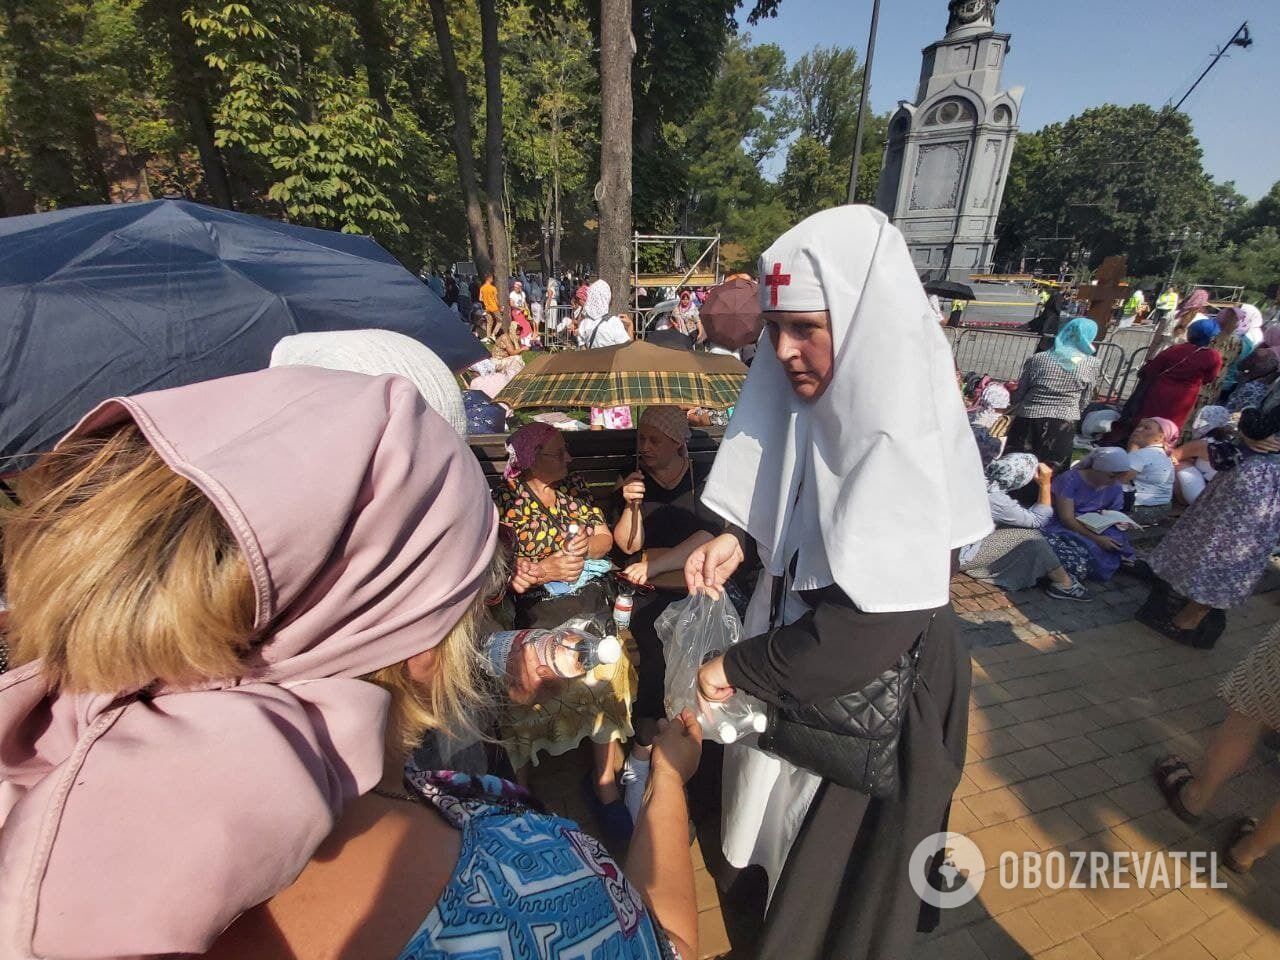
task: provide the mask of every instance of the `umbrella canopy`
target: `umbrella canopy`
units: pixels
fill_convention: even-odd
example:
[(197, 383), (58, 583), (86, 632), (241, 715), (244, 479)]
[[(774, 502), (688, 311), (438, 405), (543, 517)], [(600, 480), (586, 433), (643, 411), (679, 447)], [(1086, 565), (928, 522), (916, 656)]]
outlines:
[(962, 283), (943, 280), (933, 280), (925, 283), (924, 288), (926, 293), (949, 299), (959, 299), (970, 301), (976, 299), (973, 289), (968, 285)]
[(735, 405), (748, 369), (733, 357), (674, 349), (637, 341), (623, 345), (544, 355), (532, 361), (499, 395), (497, 400), (514, 408), (673, 404), (688, 407), (726, 408)]
[(283, 337), (295, 333), (377, 327), (393, 330), (423, 342), (456, 371), (488, 356), (485, 350), (443, 302), (371, 238), (290, 225), (180, 200), (71, 208), (43, 214), (0, 219), (0, 457), (44, 451), (100, 401), (110, 397), (172, 387), (267, 367), (273, 346)]
[(711, 289), (700, 311), (700, 317), (708, 340), (732, 351), (756, 342), (763, 328), (763, 321), (757, 299), (757, 284), (750, 279), (738, 278), (729, 280)]

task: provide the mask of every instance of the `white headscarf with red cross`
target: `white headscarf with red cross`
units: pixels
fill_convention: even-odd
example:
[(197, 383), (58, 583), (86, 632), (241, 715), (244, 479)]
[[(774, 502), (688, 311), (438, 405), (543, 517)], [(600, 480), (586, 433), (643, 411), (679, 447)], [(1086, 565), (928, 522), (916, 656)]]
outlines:
[(957, 385), (951, 351), (933, 315), (900, 232), (879, 212), (866, 206), (841, 206), (811, 216), (778, 239), (760, 259), (760, 304), (763, 311), (830, 311), (835, 367), (828, 389), (813, 402), (798, 399), (766, 337), (754, 362), (702, 497), (709, 507), (756, 538), (771, 574), (782, 575), (792, 556), (798, 554), (794, 589), (805, 590), (837, 583), (864, 612), (890, 612), (934, 608), (949, 602), (950, 550), (981, 539), (993, 529), (983, 470)]

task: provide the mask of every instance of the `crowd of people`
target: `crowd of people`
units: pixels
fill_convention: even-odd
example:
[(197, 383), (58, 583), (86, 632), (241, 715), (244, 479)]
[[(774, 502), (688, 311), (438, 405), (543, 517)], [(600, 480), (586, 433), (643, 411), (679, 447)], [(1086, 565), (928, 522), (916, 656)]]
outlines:
[[(1098, 377), (1094, 321), (1071, 318), (1011, 385), (985, 382), (967, 412), (953, 360), (899, 231), (870, 207), (843, 206), (813, 215), (776, 239), (759, 263), (789, 282), (759, 291), (765, 335), (713, 463), (692, 457), (690, 411), (661, 403), (643, 407), (635, 427), (635, 464), (600, 489), (574, 470), (563, 430), (535, 421), (510, 432), (504, 474), (489, 486), (465, 436), (506, 416), (493, 402), (572, 287), (573, 335), (584, 348), (626, 342), (636, 334), (611, 308), (607, 282), (513, 281), (504, 306), (491, 276), (467, 291), (452, 274), (427, 279), (493, 345), (464, 386), (423, 344), (384, 330), (287, 336), (260, 372), (104, 402), (12, 484), (17, 504), (0, 512), (0, 583), (10, 606), (0, 627), (11, 662), (0, 683), (0, 874), (26, 880), (0, 884), (0, 943), (6, 956), (401, 957), (697, 957), (699, 937), (685, 783), (712, 764), (720, 781), (724, 889), (759, 911), (758, 958), (902, 958), (939, 917), (912, 889), (911, 852), (945, 829), (965, 760), (971, 665), (948, 599), (956, 569), (1015, 591), (1043, 582), (1054, 599), (1089, 601), (1086, 585), (1138, 563), (1128, 530), (1189, 504), (1149, 562), (1181, 607), (1169, 629), (1196, 636), (1206, 612), (1242, 602), (1280, 538), (1280, 391), (1272, 337), (1242, 308), (1188, 321), (1184, 341), (1151, 358), (1137, 399), (1112, 416), (1107, 437), (1077, 460), (1074, 444)], [(700, 665), (696, 692), (707, 708), (745, 692), (771, 707), (766, 735), (704, 752), (699, 716), (666, 714), (667, 670), (656, 622), (672, 604), (696, 592), (727, 597), (742, 617), (743, 639)], [(1156, 774), (1174, 812), (1193, 823), (1266, 729), (1280, 727), (1280, 632), (1226, 681), (1230, 717), (1202, 761), (1165, 760)], [(575, 678), (556, 677), (528, 645), (495, 677), (481, 667), (490, 635), (583, 623), (608, 632), (619, 595), (633, 600), (624, 656)], [(590, 742), (592, 765), (581, 787), (605, 842), (545, 810), (529, 789), (531, 766)], [(1245, 871), (1280, 840), (1278, 813), (1232, 835), (1229, 865)], [(887, 682), (908, 691), (872, 732), (850, 718)], [(666, 323), (691, 341), (705, 337), (695, 291), (682, 291)]]

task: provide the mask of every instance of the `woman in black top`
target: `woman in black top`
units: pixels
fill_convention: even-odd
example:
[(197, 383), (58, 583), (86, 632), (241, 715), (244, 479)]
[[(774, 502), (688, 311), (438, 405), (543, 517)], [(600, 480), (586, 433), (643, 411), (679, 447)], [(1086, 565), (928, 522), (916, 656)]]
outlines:
[(686, 594), (682, 573), (686, 559), (697, 547), (708, 542), (724, 526), (719, 517), (697, 499), (706, 471), (696, 474), (686, 446), (691, 432), (684, 412), (675, 406), (651, 406), (642, 413), (637, 430), (637, 470), (621, 479), (613, 507), (618, 518), (612, 530), (624, 578), (638, 585), (654, 588), (637, 592), (630, 626), (640, 655), (638, 693), (632, 708), (638, 743), (647, 744), (656, 730), (656, 720), (665, 716), (663, 697), (665, 661), (653, 624), (667, 605)]

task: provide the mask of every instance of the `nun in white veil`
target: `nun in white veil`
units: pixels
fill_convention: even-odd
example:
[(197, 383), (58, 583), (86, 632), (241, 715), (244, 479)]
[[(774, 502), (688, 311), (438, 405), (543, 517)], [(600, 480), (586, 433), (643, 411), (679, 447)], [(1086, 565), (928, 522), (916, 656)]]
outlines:
[[(724, 856), (736, 868), (758, 863), (769, 873), (770, 901), (758, 954), (761, 959), (909, 957), (915, 931), (934, 920), (908, 882), (908, 859), (920, 840), (945, 829), (950, 801), (963, 768), (970, 678), (968, 654), (955, 635), (948, 595), (954, 549), (982, 539), (993, 528), (980, 461), (955, 380), (951, 355), (898, 230), (873, 208), (844, 206), (814, 215), (784, 234), (760, 259), (760, 302), (772, 348), (758, 353), (704, 493), (704, 502), (726, 520), (729, 531), (695, 553), (685, 569), (690, 589), (719, 587), (753, 547), (765, 565), (744, 625), (748, 639), (703, 667), (699, 685), (708, 699), (722, 699), (736, 687), (774, 704), (814, 702), (860, 689), (894, 663), (930, 628), (921, 649), (920, 679), (907, 711), (899, 757), (900, 790), (894, 799), (877, 801), (746, 745), (725, 750), (723, 830)], [(786, 587), (781, 630), (768, 630), (773, 579), (784, 576)]]

